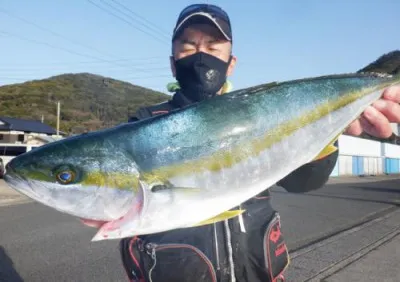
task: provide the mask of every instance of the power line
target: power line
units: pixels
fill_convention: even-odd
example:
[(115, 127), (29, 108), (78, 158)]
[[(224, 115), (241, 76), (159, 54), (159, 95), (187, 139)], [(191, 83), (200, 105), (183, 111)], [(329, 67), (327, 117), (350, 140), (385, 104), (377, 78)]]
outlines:
[[(43, 70), (43, 71), (56, 70), (62, 70), (68, 68), (65, 66), (56, 66), (38, 67), (22, 68), (10, 67), (6, 67), (0, 66), (0, 72), (4, 71), (8, 72), (12, 71), (16, 71), (20, 72), (20, 71), (24, 72), (28, 71), (35, 71), (35, 72)], [(69, 69), (82, 69), (82, 68), (86, 69), (90, 68), (92, 69), (96, 68), (96, 69), (100, 67), (98, 66), (88, 66), (90, 67), (84, 66), (70, 66)], [(151, 71), (158, 70), (169, 70), (170, 68), (166, 66), (161, 66), (163, 67), (156, 67), (146, 68), (145, 70)], [(108, 68), (107, 67), (107, 71), (127, 71), (120, 68), (112, 67)]]
[[(96, 60), (94, 61), (81, 61), (75, 62), (67, 61), (60, 61), (50, 62), (45, 64), (29, 63), (31, 64), (21, 63), (14, 63), (13, 61), (13, 66), (23, 65), (23, 67), (27, 67), (31, 66), (38, 67), (44, 66), (65, 65), (75, 65), (86, 64), (84, 65), (91, 64), (102, 64), (106, 62), (104, 62)], [(121, 59), (113, 60), (108, 60), (106, 63), (113, 62), (123, 62), (128, 64), (129, 63), (135, 62), (146, 61), (144, 65), (150, 65), (159, 64), (160, 62), (161, 61), (156, 61), (150, 62), (151, 60), (156, 59), (160, 59), (164, 60), (167, 58), (164, 56), (152, 56), (152, 57), (130, 58)], [(9, 36), (5, 34), (1, 36), (7, 37)]]
[[(108, 77), (103, 75), (100, 76), (102, 76), (106, 79), (120, 80), (125, 79), (133, 80), (146, 79), (169, 77), (171, 77), (171, 75), (161, 74), (160, 75), (142, 76), (123, 76), (119, 78)], [(46, 78), (32, 78), (34, 77), (29, 78), (25, 76), (23, 77), (13, 77), (5, 76), (7, 77), (1, 76), (0, 75), (0, 79), (12, 80), (21, 81), (40, 80), (45, 80), (51, 77), (57, 76), (61, 76), (59, 75), (54, 75), (50, 76), (46, 76)]]
[(80, 43), (72, 39), (66, 37), (58, 33), (47, 28), (41, 26), (33, 22), (23, 18), (11, 13), (8, 11), (1, 8), (0, 7), (0, 12), (1, 12), (8, 15), (9, 16), (19, 20), (35, 27), (41, 30), (49, 33), (53, 35), (54, 36), (61, 38), (69, 42), (82, 47), (93, 50), (103, 55), (110, 56), (115, 58), (114, 56), (99, 50), (98, 49), (88, 45)]
[[(131, 73), (133, 72), (127, 73), (126, 71), (122, 72), (119, 70), (111, 71), (107, 69), (108, 70), (98, 70), (100, 69), (92, 70), (86, 70), (88, 69), (80, 70), (74, 70), (70, 69), (68, 70), (35, 70), (17, 71), (12, 71), (0, 70), (0, 76), (2, 75), (13, 76), (23, 77), (28, 76), (35, 76), (44, 74), (55, 73), (63, 74), (68, 73), (93, 73), (100, 72), (107, 73), (108, 76), (121, 76), (138, 75), (142, 75), (139, 73)], [(170, 77), (171, 73), (170, 70), (169, 70), (165, 68), (151, 74), (151, 76), (165, 75), (169, 75)]]
[(140, 15), (134, 12), (129, 8), (115, 0), (110, 0), (112, 1), (118, 5), (122, 6), (122, 7), (130, 12), (137, 17), (140, 18), (151, 25), (155, 28), (159, 30), (161, 32), (165, 34), (165, 33), (169, 33), (161, 28), (162, 27), (157, 26)]
[[(90, 58), (109, 63), (119, 65), (114, 62), (116, 61), (102, 59), (97, 57), (80, 53), (66, 48), (60, 47), (44, 42), (39, 41), (25, 37), (13, 34), (3, 30), (0, 30), (0, 34), (2, 33), (12, 37), (18, 38), (18, 39), (37, 44), (42, 45), (44, 45), (51, 48), (56, 49), (62, 50), (71, 54), (79, 56), (84, 57)], [(128, 67), (131, 68), (145, 72), (149, 72), (146, 70), (131, 66), (121, 65), (120, 66), (124, 67)]]
[[(98, 71), (102, 68), (104, 72), (116, 74), (121, 73), (127, 73), (127, 71), (116, 66), (112, 67), (103, 68), (102, 66), (86, 66), (82, 65), (78, 66), (56, 66), (52, 66), (42, 67), (35, 66), (37, 67), (13, 67), (15, 66), (8, 67), (0, 66), (0, 75), (3, 73), (9, 74), (13, 74), (17, 73), (19, 74), (26, 75), (31, 73), (34, 74), (50, 72), (61, 72), (65, 73), (72, 72), (83, 72)], [(141, 72), (145, 70), (153, 73), (158, 71), (164, 73), (167, 71), (168, 73), (172, 70), (167, 66), (156, 66), (150, 67), (145, 69), (141, 67), (137, 72)], [(135, 73), (135, 71), (131, 71), (128, 73)]]
[[(165, 35), (169, 32), (164, 31), (163, 29), (149, 21), (145, 18), (141, 16), (133, 11), (128, 7), (115, 0), (110, 0), (120, 6), (124, 9), (128, 11), (136, 17), (141, 19), (145, 22), (149, 24), (149, 25), (141, 23), (145, 26), (146, 26), (151, 29), (163, 36), (167, 38), (169, 41), (169, 36)], [(128, 16), (131, 18), (132, 18), (132, 16)], [(105, 2), (103, 0), (101, 1)]]
[[(85, 47), (85, 48), (93, 50), (104, 55), (109, 56), (116, 58), (115, 56), (109, 53), (103, 52), (91, 46), (84, 44), (83, 44), (72, 39), (66, 37), (61, 34), (47, 28), (39, 25), (33, 22), (16, 15), (4, 9), (0, 8), (0, 12), (1, 12), (9, 16), (17, 19), (30, 25), (34, 26), (39, 29), (43, 31), (47, 32), (53, 35), (61, 38), (74, 44)], [(76, 55), (84, 56), (94, 58), (103, 62), (109, 63), (113, 63), (113, 61), (100, 59), (96, 57), (92, 56), (84, 55), (80, 53), (73, 51), (65, 49), (67, 48), (56, 47), (52, 45), (53, 48), (56, 48), (61, 49), (68, 52), (73, 54)], [(142, 68), (133, 67), (134, 69), (147, 72), (146, 71), (146, 70)], [(132, 68), (132, 66), (128, 66), (119, 64), (117, 65), (127, 68)], [(38, 43), (38, 41), (29, 39), (30, 42)], [(46, 43), (44, 44), (50, 47), (50, 44)], [(27, 40), (26, 38), (23, 40)]]
[(83, 54), (66, 48), (60, 47), (44, 42), (39, 41), (25, 37), (13, 34), (3, 30), (0, 30), (0, 33), (13, 37), (29, 42), (50, 47), (50, 48), (62, 50), (71, 54), (89, 58), (97, 59), (98, 60), (106, 61), (108, 60), (103, 60), (98, 58), (94, 56)]
[(136, 29), (146, 34), (156, 40), (160, 42), (165, 44), (169, 44), (169, 42), (167, 41), (165, 41), (149, 33), (138, 27), (134, 26), (131, 22), (126, 20), (127, 19), (122, 18), (114, 13), (109, 11), (110, 10), (105, 9), (102, 7), (96, 4), (92, 1), (90, 0), (86, 0), (89, 2), (93, 5), (104, 11), (109, 14), (110, 14), (127, 23)]
[[(41, 65), (18, 65), (12, 64), (12, 66), (4, 66), (4, 62), (2, 65), (0, 62), (0, 71), (5, 71), (3, 70), (10, 71), (23, 71), (42, 70), (46, 70), (70, 68), (99, 68), (104, 67), (104, 65), (92, 64), (82, 62), (78, 63), (69, 63), (64, 64), (60, 63), (56, 63)], [(140, 63), (140, 67), (135, 67), (140, 71), (150, 71), (155, 70), (170, 69), (170, 65), (165, 62), (155, 61), (157, 62), (139, 62), (131, 61), (120, 65), (115, 65), (107, 68), (107, 70), (121, 70), (121, 66), (123, 68), (128, 67), (136, 63)], [(109, 62), (115, 62), (114, 60)], [(94, 63), (100, 63), (99, 61)], [(143, 68), (144, 65), (147, 68)]]

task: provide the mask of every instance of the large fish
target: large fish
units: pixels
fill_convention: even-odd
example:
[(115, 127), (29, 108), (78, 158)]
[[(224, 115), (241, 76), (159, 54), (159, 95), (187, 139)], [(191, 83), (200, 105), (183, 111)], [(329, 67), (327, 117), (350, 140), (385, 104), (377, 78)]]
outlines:
[(351, 122), (361, 114), (365, 108), (379, 98), (386, 87), (400, 83), (400, 78), (382, 75), (364, 74), (345, 74), (319, 77), (262, 85), (225, 94), (171, 113), (133, 123), (127, 123), (111, 128), (68, 138), (45, 145), (15, 158), (7, 165), (5, 179), (10, 186), (31, 198), (64, 213), (82, 218), (108, 221), (91, 240), (114, 239), (206, 224), (239, 215), (241, 203), (271, 186), (297, 168), (317, 158), (332, 153), (336, 148), (331, 145)]

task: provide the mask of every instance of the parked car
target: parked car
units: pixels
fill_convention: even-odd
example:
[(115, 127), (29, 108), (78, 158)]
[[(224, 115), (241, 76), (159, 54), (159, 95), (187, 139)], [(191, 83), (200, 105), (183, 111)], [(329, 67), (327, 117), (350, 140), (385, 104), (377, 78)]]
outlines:
[(5, 171), (4, 163), (1, 157), (0, 160), (0, 178), (3, 178)]

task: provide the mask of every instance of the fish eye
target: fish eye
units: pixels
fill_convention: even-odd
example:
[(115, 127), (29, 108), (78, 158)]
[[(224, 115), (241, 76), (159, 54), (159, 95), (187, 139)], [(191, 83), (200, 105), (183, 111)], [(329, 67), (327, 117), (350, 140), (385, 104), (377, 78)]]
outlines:
[(72, 183), (76, 180), (77, 176), (76, 171), (72, 168), (69, 166), (64, 166), (66, 165), (55, 168), (53, 171), (53, 174), (58, 182), (61, 184), (68, 184)]
[(74, 179), (74, 173), (71, 171), (63, 171), (57, 174), (57, 180), (61, 183), (66, 184), (71, 183)]

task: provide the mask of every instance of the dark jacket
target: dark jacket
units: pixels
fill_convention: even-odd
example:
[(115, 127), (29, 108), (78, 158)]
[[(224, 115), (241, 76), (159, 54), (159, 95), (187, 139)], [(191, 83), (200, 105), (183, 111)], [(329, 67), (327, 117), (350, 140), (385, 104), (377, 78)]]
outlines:
[[(242, 216), (213, 224), (123, 239), (120, 244), (120, 249), (124, 266), (130, 281), (172, 281), (176, 282), (191, 281), (202, 282), (215, 281), (224, 282), (233, 281), (230, 276), (235, 276), (235, 281), (266, 282), (276, 281), (288, 265), (289, 261), (288, 251), (280, 227), (280, 220), (279, 215), (271, 206), (269, 188), (241, 205), (245, 211)], [(322, 187), (326, 182), (335, 165), (338, 156), (337, 152), (325, 158), (305, 165), (296, 170), (276, 184), (290, 192), (308, 192)], [(132, 122), (168, 112), (189, 105), (190, 101), (178, 91), (171, 100), (157, 105), (141, 108), (134, 117), (128, 120)]]

